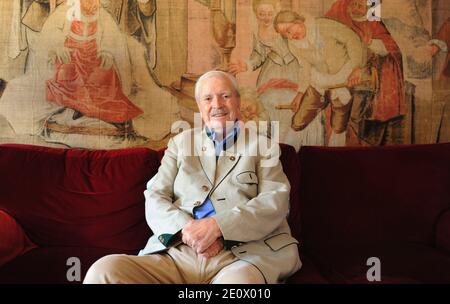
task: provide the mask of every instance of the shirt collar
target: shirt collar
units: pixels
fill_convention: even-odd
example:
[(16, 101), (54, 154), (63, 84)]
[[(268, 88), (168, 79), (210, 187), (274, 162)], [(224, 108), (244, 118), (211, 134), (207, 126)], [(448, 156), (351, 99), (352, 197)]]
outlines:
[(240, 129), (239, 120), (235, 120), (233, 128), (233, 132), (229, 132), (223, 140), (218, 140), (217, 138), (217, 134), (214, 130), (210, 130), (207, 126), (205, 126), (205, 130), (208, 137), (213, 141), (217, 149), (218, 144), (224, 151), (230, 147), (236, 142)]

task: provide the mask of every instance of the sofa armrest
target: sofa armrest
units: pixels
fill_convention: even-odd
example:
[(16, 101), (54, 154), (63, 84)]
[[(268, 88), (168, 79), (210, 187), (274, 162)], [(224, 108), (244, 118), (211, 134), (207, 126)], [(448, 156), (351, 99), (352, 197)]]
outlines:
[(4, 211), (0, 210), (0, 266), (12, 260), (18, 256), (32, 249), (37, 247), (27, 236), (21, 226), (17, 222), (14, 218)]
[(436, 247), (450, 254), (450, 210), (448, 210), (440, 216), (437, 223), (436, 230)]

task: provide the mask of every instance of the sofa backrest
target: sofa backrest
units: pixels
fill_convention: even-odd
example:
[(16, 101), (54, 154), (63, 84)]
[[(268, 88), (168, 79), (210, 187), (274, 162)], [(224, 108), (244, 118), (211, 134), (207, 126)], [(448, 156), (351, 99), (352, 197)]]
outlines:
[(299, 160), (297, 154), (295, 150), (292, 146), (284, 144), (280, 144), (281, 152), (280, 160), (284, 171), (290, 183), (291, 188), (290, 193), (290, 206), (288, 220), (292, 235), (299, 240), (301, 231), (300, 218), (299, 192), (300, 188), (300, 171)]
[(334, 250), (335, 244), (381, 243), (411, 242), (434, 246), (435, 238), (435, 226), (441, 215), (450, 208), (450, 144), (436, 144), (434, 145), (400, 146), (369, 148), (345, 148), (303, 147), (299, 154), (301, 172), (299, 200), (301, 217), (301, 228), (303, 248), (307, 251), (314, 252), (318, 250)]
[(137, 250), (143, 247), (151, 233), (145, 221), (145, 199), (143, 194), (147, 181), (156, 173), (159, 166), (158, 153), (144, 148), (104, 151), (71, 150), (19, 145), (0, 145), (0, 208), (14, 217), (22, 226), (33, 242), (40, 246), (86, 246), (124, 250)]

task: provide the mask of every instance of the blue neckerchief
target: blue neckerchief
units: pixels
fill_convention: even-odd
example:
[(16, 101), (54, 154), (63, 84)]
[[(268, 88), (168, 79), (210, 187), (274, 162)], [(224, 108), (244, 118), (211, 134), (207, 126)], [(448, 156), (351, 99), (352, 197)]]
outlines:
[(217, 139), (217, 133), (207, 127), (205, 127), (207, 136), (214, 142), (216, 155), (216, 160), (217, 160), (221, 152), (228, 149), (229, 148), (234, 145), (237, 140), (239, 133), (240, 129), (239, 125), (239, 121), (235, 121), (233, 129), (233, 132), (230, 132), (222, 141), (218, 140)]

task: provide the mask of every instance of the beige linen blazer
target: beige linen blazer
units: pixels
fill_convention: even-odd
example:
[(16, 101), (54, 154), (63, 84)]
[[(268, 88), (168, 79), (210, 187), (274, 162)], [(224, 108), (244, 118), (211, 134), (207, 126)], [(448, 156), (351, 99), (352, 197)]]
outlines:
[[(286, 218), (288, 214), (290, 185), (278, 158), (280, 150), (278, 144), (270, 144), (266, 136), (256, 135), (256, 131), (249, 128), (241, 129), (235, 144), (222, 152), (216, 161), (214, 143), (207, 135), (205, 129), (198, 128), (185, 131), (170, 140), (158, 172), (149, 183), (145, 192), (147, 221), (154, 234), (139, 255), (150, 254), (167, 250), (166, 240), (182, 229), (193, 217), (193, 209), (203, 203), (209, 195), (216, 212), (215, 218), (222, 232), (226, 247), (233, 252), (235, 256), (256, 266), (264, 276), (267, 283), (281, 282), (294, 273), (301, 267), (298, 250), (297, 241), (292, 237)], [(234, 246), (226, 246), (232, 242)]]

